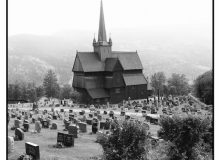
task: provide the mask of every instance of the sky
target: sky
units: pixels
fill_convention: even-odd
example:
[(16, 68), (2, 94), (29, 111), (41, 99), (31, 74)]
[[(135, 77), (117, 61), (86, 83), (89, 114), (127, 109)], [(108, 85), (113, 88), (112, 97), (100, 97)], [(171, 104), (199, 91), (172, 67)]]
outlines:
[[(25, 34), (49, 35), (57, 32), (61, 30), (91, 30), (97, 33), (98, 31), (99, 16), (100, 10), (100, 0), (10, 0), (8, 3), (8, 35)], [(106, 28), (107, 32), (113, 29), (153, 27), (176, 26), (209, 26), (211, 29), (212, 23), (212, 0), (103, 0), (103, 5)]]

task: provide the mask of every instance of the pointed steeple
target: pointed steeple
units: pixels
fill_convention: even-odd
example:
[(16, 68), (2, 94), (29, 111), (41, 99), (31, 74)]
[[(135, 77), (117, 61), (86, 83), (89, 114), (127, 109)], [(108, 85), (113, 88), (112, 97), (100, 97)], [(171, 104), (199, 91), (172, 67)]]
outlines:
[(107, 41), (106, 34), (105, 26), (104, 15), (102, 3), (102, 1), (101, 1), (100, 16), (99, 27), (98, 38), (98, 42), (103, 41)]

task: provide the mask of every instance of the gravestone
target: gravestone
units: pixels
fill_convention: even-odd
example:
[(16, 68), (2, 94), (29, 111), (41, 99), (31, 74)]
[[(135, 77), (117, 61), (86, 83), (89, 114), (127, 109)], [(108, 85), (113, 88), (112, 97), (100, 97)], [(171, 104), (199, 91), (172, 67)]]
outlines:
[(114, 116), (114, 112), (112, 111), (110, 111), (109, 116), (113, 118)]
[(125, 111), (121, 111), (120, 117), (121, 116), (125, 116)]
[(97, 114), (101, 114), (99, 110), (98, 109)]
[(73, 138), (78, 138), (78, 127), (75, 125), (69, 125), (68, 130), (68, 134), (71, 134), (75, 137)]
[(107, 114), (107, 111), (104, 111), (103, 113), (104, 115)]
[(28, 119), (28, 115), (26, 115), (25, 114), (24, 119)]
[(93, 122), (92, 125), (92, 133), (94, 133), (95, 134), (98, 130), (98, 122)]
[(62, 145), (69, 147), (74, 146), (74, 136), (71, 134), (67, 134), (58, 132), (57, 139), (57, 143), (59, 143), (60, 142), (64, 144)]
[(11, 114), (11, 118), (15, 118), (15, 114)]
[(8, 136), (8, 153), (12, 153), (14, 150), (14, 141), (13, 137)]
[(32, 118), (32, 123), (35, 123), (35, 118)]
[(24, 129), (27, 133), (29, 129), (29, 123), (24, 123), (23, 125), (24, 127)]
[(40, 160), (40, 153), (39, 146), (36, 144), (30, 142), (26, 142), (25, 144), (26, 152), (27, 155), (31, 155), (34, 159), (35, 160)]
[(73, 110), (69, 110), (69, 113), (73, 113)]
[(65, 124), (65, 128), (67, 132), (68, 130), (68, 126), (69, 128), (70, 122), (68, 120)]
[(21, 126), (20, 127), (21, 121), (22, 120), (15, 119), (14, 122), (14, 127), (16, 128), (20, 128)]
[(99, 115), (97, 116), (99, 121), (103, 120), (102, 119), (102, 115), (101, 114), (97, 114)]
[(49, 122), (45, 120), (42, 122), (42, 128), (49, 128)]
[(92, 125), (92, 119), (86, 119), (86, 123), (89, 125)]
[(65, 134), (66, 133), (62, 133), (58, 132), (57, 137), (57, 143), (61, 143), (60, 142), (64, 144)]
[(146, 111), (144, 110), (142, 110), (142, 116), (145, 117), (146, 115)]
[(92, 118), (93, 118), (93, 114), (89, 113), (89, 117)]
[(130, 116), (129, 115), (125, 115), (125, 120), (129, 120), (130, 118)]
[(110, 121), (106, 121), (104, 128), (104, 130), (109, 130), (110, 129), (110, 125), (111, 125)]
[(105, 125), (106, 122), (102, 121), (100, 121), (100, 129), (104, 129)]
[(16, 128), (15, 131), (15, 136), (18, 137), (18, 140), (23, 140), (24, 138), (24, 133), (20, 128)]
[(64, 112), (64, 109), (60, 109), (60, 112)]
[(87, 132), (87, 124), (83, 122), (79, 122), (78, 124), (79, 128), (79, 130), (83, 133)]
[(54, 123), (53, 121), (51, 128), (52, 129), (57, 129), (57, 123)]
[(61, 112), (60, 116), (60, 120), (63, 120), (64, 118), (64, 116)]
[(41, 128), (40, 121), (35, 121), (35, 129), (39, 134), (41, 130)]
[(56, 120), (57, 120), (57, 116), (55, 115), (53, 115), (53, 119)]
[(47, 113), (47, 110), (45, 108), (44, 113)]

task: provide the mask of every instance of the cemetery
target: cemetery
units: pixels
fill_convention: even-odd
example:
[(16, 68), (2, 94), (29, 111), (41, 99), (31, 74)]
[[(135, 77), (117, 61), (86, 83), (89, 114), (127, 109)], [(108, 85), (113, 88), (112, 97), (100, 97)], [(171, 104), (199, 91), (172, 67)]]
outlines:
[(160, 103), (151, 101), (143, 100), (129, 101), (124, 101), (119, 104), (109, 104), (104, 106), (98, 107), (98, 105), (91, 105), (91, 107), (83, 104), (75, 104), (68, 107), (60, 105), (59, 107), (52, 106), (36, 107), (31, 106), (29, 107), (9, 107), (8, 111), (10, 118), (8, 125), (8, 160), (18, 159), (20, 157), (31, 156), (35, 159), (47, 160), (54, 159), (60, 160), (77, 159), (88, 159), (91, 157), (99, 157), (103, 155), (103, 147), (97, 142), (100, 135), (109, 135), (115, 127), (115, 121), (128, 121), (140, 124), (146, 129), (151, 139), (158, 142), (158, 131), (160, 128), (159, 122), (161, 117), (177, 115), (181, 116), (188, 115), (212, 118), (212, 113), (208, 110), (202, 109), (200, 104), (198, 103), (189, 96), (185, 101), (178, 101), (178, 105), (173, 105), (172, 100), (165, 104), (163, 100)]

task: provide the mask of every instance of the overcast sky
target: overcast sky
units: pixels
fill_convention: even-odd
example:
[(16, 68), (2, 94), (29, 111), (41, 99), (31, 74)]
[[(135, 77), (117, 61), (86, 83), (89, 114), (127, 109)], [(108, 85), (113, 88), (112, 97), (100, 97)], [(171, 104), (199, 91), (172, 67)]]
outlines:
[[(97, 34), (98, 30), (100, 8), (100, 0), (9, 0), (8, 21), (9, 21), (8, 26), (9, 35), (21, 34), (25, 33), (30, 34), (45, 35), (52, 34), (60, 30), (69, 29), (94, 30)], [(159, 27), (180, 25), (197, 26), (212, 26), (212, 0), (103, 0), (104, 14), (107, 32), (112, 29), (144, 27), (155, 26)]]

